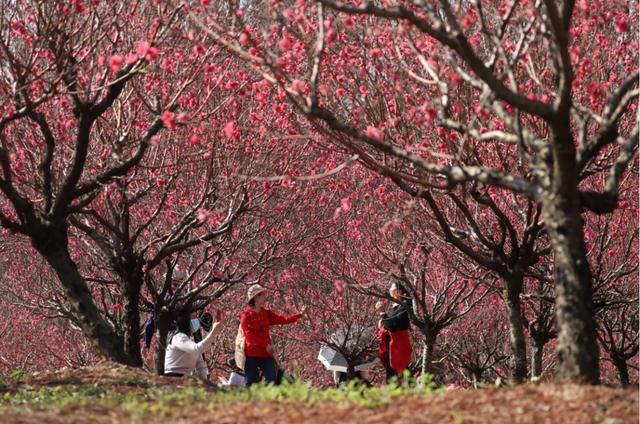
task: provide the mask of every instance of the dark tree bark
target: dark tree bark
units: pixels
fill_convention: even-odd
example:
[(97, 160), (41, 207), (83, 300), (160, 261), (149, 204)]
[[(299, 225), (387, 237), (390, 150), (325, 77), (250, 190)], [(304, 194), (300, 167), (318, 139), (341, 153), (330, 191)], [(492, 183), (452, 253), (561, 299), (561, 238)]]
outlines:
[(538, 379), (542, 374), (542, 366), (544, 347), (548, 342), (534, 339), (533, 342), (532, 347), (531, 375), (532, 379)]
[(569, 130), (569, 122), (565, 122), (564, 133), (556, 133), (552, 144), (554, 177), (548, 190), (543, 196), (542, 201), (544, 222), (552, 244), (555, 259), (556, 303), (556, 321), (558, 329), (558, 366), (557, 375), (562, 380), (580, 380), (591, 383), (599, 383), (599, 354), (596, 342), (596, 330), (592, 300), (593, 294), (592, 277), (586, 255), (578, 187), (575, 157), (575, 148)]
[(142, 368), (143, 362), (140, 350), (140, 335), (141, 331), (140, 318), (140, 291), (142, 284), (141, 277), (138, 282), (130, 281), (126, 284), (124, 311), (125, 315), (124, 340), (124, 349), (129, 359), (130, 364)]
[(124, 364), (133, 365), (124, 350), (121, 340), (116, 334), (114, 330), (104, 318), (94, 302), (92, 294), (69, 254), (67, 232), (66, 225), (52, 226), (31, 238), (33, 246), (46, 260), (56, 273), (63, 287), (68, 300), (74, 313), (77, 317), (84, 333), (90, 340), (99, 353), (108, 358)]
[(614, 357), (612, 359), (617, 371), (620, 382), (623, 387), (626, 387), (630, 385), (630, 379), (627, 362), (626, 358)]
[(510, 373), (509, 377), (511, 384), (521, 384), (527, 379), (527, 360), (526, 345), (520, 298), (522, 283), (522, 277), (519, 282), (513, 281), (505, 285), (503, 293), (504, 301), (508, 313), (510, 354), (509, 361)]
[(171, 316), (165, 312), (160, 308), (156, 308), (154, 312), (156, 329), (156, 340), (155, 344), (156, 354), (156, 371), (158, 375), (164, 375), (164, 368), (166, 348), (167, 338), (171, 321)]
[(433, 373), (433, 354), (435, 346), (437, 340), (438, 332), (434, 330), (428, 330), (424, 329), (420, 332), (422, 332), (423, 338), (423, 353), (422, 362), (421, 366), (423, 375), (427, 373)]

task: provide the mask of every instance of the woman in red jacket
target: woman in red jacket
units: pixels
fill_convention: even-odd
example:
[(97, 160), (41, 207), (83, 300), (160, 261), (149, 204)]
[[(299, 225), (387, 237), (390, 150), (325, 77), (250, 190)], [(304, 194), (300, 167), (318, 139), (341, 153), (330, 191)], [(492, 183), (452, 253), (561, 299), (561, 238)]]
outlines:
[[(411, 300), (409, 295), (403, 287), (394, 282), (391, 286), (389, 292), (390, 296), (397, 301), (391, 309), (381, 314), (378, 337), (379, 343), (379, 354), (381, 361), (385, 368), (387, 381), (393, 377), (403, 372), (410, 363), (412, 352), (412, 347), (410, 342), (409, 333), (410, 322), (406, 308), (411, 306)], [(378, 302), (377, 308), (384, 309), (384, 302)]]
[(269, 326), (293, 323), (302, 317), (301, 313), (285, 316), (281, 316), (263, 307), (266, 301), (265, 288), (255, 285), (250, 287), (247, 294), (248, 306), (240, 316), (240, 322), (245, 338), (245, 371), (247, 386), (259, 381), (258, 369), (261, 370), (267, 382), (276, 382), (277, 370), (276, 363), (273, 357), (273, 353), (269, 331)]

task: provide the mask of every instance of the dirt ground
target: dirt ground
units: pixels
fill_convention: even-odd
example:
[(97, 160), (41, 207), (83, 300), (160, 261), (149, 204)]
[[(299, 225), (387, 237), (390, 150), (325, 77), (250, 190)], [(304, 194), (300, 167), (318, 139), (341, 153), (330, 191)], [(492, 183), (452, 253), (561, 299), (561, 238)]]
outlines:
[[(12, 406), (0, 401), (0, 423), (80, 423), (133, 422), (260, 423), (380, 423), (624, 423), (639, 423), (638, 388), (624, 389), (595, 386), (541, 384), (514, 387), (488, 388), (477, 390), (455, 390), (427, 396), (408, 395), (401, 398), (394, 398), (384, 406), (369, 408), (357, 403), (320, 401), (314, 403), (285, 401), (275, 402), (252, 401), (198, 402), (188, 405), (180, 405), (171, 417), (149, 410), (140, 416), (116, 407), (108, 407), (97, 403), (71, 404), (50, 410), (33, 408), (28, 405)], [(154, 377), (141, 370), (135, 370), (115, 365), (109, 365), (45, 374), (28, 379), (24, 382), (31, 389), (65, 385), (102, 384), (114, 391), (144, 393), (146, 384), (152, 380), (156, 386), (178, 386), (185, 383), (177, 379)], [(0, 388), (0, 399), (11, 394), (18, 386)]]

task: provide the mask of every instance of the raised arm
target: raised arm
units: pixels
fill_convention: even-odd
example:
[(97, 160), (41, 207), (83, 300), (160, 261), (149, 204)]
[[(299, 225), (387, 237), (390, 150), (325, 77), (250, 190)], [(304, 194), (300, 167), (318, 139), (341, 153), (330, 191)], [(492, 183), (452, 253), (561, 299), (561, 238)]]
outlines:
[(176, 341), (173, 345), (178, 349), (190, 353), (200, 355), (210, 346), (213, 341), (213, 337), (220, 332), (222, 323), (216, 321), (213, 325), (211, 330), (203, 340), (197, 343), (191, 340), (180, 341)]
[(280, 325), (294, 323), (302, 317), (302, 313), (298, 313), (286, 316), (280, 315), (269, 310), (268, 312), (269, 322), (270, 325)]

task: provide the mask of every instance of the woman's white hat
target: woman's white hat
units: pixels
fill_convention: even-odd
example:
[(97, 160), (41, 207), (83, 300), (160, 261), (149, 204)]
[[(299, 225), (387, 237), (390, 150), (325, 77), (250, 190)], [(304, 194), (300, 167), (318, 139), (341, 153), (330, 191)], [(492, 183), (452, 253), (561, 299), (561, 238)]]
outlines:
[(249, 301), (261, 293), (265, 292), (267, 290), (266, 289), (258, 285), (254, 285), (250, 287), (249, 288), (247, 292), (247, 300)]

